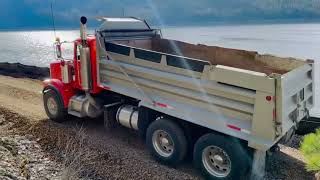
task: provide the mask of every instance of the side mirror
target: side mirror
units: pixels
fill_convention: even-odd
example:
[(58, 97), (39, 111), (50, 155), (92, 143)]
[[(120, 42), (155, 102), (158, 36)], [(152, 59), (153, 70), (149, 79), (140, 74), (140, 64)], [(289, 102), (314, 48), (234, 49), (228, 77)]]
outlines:
[(62, 58), (61, 43), (59, 38), (56, 38), (55, 47), (57, 58), (60, 59)]

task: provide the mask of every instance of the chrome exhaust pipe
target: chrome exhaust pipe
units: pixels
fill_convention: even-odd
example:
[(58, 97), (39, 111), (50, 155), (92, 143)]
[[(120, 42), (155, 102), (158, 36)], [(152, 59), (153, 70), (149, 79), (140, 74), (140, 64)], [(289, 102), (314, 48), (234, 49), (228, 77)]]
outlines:
[(88, 117), (95, 118), (99, 116), (103, 113), (103, 106), (99, 99), (96, 99), (90, 95), (90, 91), (92, 88), (92, 80), (91, 67), (90, 52), (90, 48), (87, 41), (87, 29), (86, 24), (88, 19), (84, 16), (80, 18), (80, 30), (81, 46), (79, 47), (80, 55), (80, 72), (82, 90), (85, 92), (85, 95), (76, 95), (71, 98), (70, 101), (68, 109), (68, 113), (78, 117)]
[(87, 18), (83, 16), (80, 19), (80, 36), (82, 43), (82, 47), (80, 47), (80, 61), (81, 67), (80, 71), (81, 77), (81, 81), (82, 89), (87, 92), (88, 92), (91, 90), (92, 86), (91, 68), (90, 53), (90, 48), (88, 47), (87, 38), (87, 28), (86, 24), (87, 22)]
[(81, 66), (80, 67), (81, 83), (82, 89), (87, 92), (89, 92), (91, 88), (91, 72), (90, 55), (90, 51), (89, 47), (81, 47), (80, 50), (80, 62)]

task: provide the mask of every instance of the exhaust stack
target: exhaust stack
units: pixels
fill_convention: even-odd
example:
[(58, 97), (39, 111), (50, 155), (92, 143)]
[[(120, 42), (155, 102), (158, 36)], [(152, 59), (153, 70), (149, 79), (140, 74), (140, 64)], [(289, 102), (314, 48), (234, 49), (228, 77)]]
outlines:
[(90, 91), (92, 88), (91, 64), (90, 55), (90, 49), (89, 45), (87, 41), (87, 26), (86, 28), (87, 18), (85, 17), (81, 17), (80, 20), (80, 32), (81, 44), (79, 48), (80, 54), (80, 69), (81, 83), (82, 89), (85, 93), (85, 95), (76, 95), (71, 98), (70, 101), (68, 109), (68, 113), (78, 117), (88, 117), (95, 118), (99, 116), (103, 113), (103, 107), (102, 103), (90, 95)]
[[(86, 22), (87, 24), (87, 18), (83, 16), (80, 18), (80, 36), (83, 42), (82, 43), (86, 42), (87, 40), (87, 27)], [(83, 43), (82, 45), (84, 45)]]
[(81, 77), (81, 81), (82, 89), (87, 92), (89, 92), (91, 88), (92, 80), (91, 75), (91, 71), (90, 52), (90, 48), (88, 47), (87, 38), (87, 26), (86, 28), (87, 18), (83, 16), (80, 19), (80, 35), (82, 43), (82, 45), (80, 48), (80, 61), (81, 67), (80, 71)]

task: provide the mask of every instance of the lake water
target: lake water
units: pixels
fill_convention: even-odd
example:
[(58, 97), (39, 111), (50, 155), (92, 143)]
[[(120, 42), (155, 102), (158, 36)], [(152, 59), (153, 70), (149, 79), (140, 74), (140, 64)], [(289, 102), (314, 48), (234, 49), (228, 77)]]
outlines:
[[(320, 59), (320, 24), (277, 24), (273, 25), (241, 25), (197, 27), (176, 27), (166, 28), (162, 30), (163, 36), (166, 38), (175, 39), (193, 43), (197, 43), (249, 50), (253, 50), (262, 53), (272, 54), (284, 57), (295, 57), (305, 59)], [(18, 62), (31, 65), (46, 66), (54, 59), (53, 48), (54, 35), (53, 31), (13, 31), (9, 32), (0, 32), (0, 62)], [(65, 30), (63, 31), (57, 31), (57, 36), (63, 41), (71, 41), (79, 36), (78, 30)], [(69, 50), (69, 55), (71, 46), (64, 46)]]
[[(320, 63), (320, 24), (276, 24), (272, 25), (238, 25), (218, 26), (196, 27), (173, 27), (162, 29), (163, 36), (166, 38), (179, 40), (193, 43), (197, 43), (241, 49), (258, 51), (260, 53), (264, 53), (271, 54), (283, 57), (294, 57), (304, 59), (314, 59)], [(54, 35), (53, 31), (11, 31), (9, 32), (0, 32), (0, 62), (19, 62), (24, 64), (42, 66), (48, 66), (49, 63), (54, 60), (54, 53), (53, 49)], [(57, 36), (63, 41), (71, 41), (79, 36), (79, 30), (65, 30), (63, 31), (57, 31)], [(68, 58), (72, 58), (72, 44), (68, 44), (70, 45), (65, 47), (64, 57)], [(320, 88), (316, 87), (317, 98), (316, 103), (320, 103)], [(319, 77), (318, 75), (316, 84), (319, 85)], [(317, 74), (320, 73), (317, 69)]]

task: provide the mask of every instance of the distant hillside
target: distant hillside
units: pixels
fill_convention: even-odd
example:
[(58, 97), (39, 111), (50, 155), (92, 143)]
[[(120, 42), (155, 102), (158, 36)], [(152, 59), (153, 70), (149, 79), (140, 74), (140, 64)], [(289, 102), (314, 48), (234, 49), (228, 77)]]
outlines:
[[(192, 24), (206, 24), (218, 22), (235, 23), (269, 21), (320, 21), (320, 0), (133, 0), (89, 0), (79, 0), (75, 1), (57, 0), (52, 0), (54, 3), (54, 9), (57, 26), (62, 27), (74, 27), (78, 26), (78, 18), (82, 15), (86, 15), (92, 17), (104, 15), (115, 16), (136, 16), (148, 19), (153, 24), (171, 25)], [(13, 28), (50, 28), (52, 23), (51, 19), (50, 4), (51, 0), (44, 1), (42, 0), (0, 0), (0, 6), (3, 9), (0, 12), (0, 29)]]

